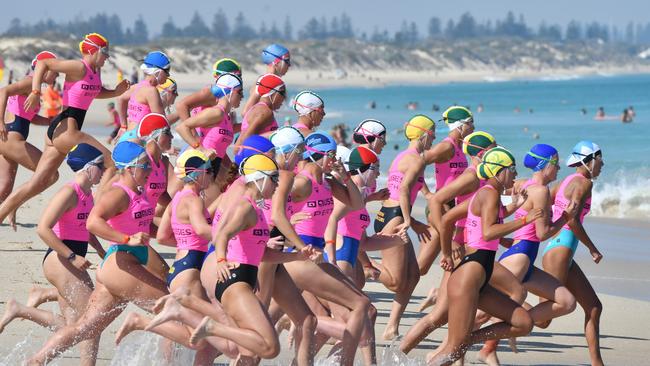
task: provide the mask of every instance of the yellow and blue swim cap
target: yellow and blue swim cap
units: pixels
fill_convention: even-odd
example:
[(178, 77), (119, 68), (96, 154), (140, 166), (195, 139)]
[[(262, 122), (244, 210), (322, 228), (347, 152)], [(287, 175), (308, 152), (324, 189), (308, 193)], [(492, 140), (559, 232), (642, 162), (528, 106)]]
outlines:
[(502, 147), (496, 147), (489, 150), (483, 155), (481, 163), (477, 167), (477, 176), (481, 179), (486, 180), (495, 177), (502, 169), (512, 167), (510, 166), (515, 166), (515, 158), (508, 150)]

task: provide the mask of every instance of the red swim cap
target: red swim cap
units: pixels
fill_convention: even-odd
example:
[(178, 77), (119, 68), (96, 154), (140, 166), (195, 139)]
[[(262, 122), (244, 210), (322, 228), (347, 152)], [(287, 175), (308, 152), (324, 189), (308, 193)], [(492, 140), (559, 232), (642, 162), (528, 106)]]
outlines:
[(107, 39), (103, 36), (97, 33), (90, 33), (85, 36), (83, 40), (79, 44), (79, 49), (82, 54), (93, 54), (102, 49), (107, 50), (103, 53), (108, 54), (108, 49), (109, 43)]
[(37, 61), (43, 60), (46, 59), (52, 59), (57, 58), (55, 54), (49, 51), (43, 51), (39, 53), (38, 53), (32, 61), (31, 65), (31, 69), (34, 70), (36, 66)]

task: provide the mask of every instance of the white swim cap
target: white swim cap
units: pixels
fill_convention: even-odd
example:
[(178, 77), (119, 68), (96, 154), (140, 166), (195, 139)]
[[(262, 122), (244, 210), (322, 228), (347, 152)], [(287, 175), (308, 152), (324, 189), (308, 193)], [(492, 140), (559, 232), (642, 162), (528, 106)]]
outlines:
[(292, 103), (294, 108), (300, 116), (307, 115), (313, 111), (323, 107), (324, 103), (321, 97), (315, 93), (311, 91), (303, 91), (297, 94)]

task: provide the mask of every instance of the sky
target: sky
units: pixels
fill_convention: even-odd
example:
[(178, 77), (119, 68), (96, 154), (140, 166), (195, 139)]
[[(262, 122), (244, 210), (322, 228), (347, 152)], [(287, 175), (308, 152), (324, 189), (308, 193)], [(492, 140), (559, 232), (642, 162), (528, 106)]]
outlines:
[(417, 22), (421, 33), (426, 33), (428, 20), (435, 15), (445, 21), (450, 18), (455, 19), (468, 10), (480, 21), (490, 19), (503, 19), (508, 10), (523, 14), (529, 26), (537, 26), (542, 21), (564, 25), (573, 19), (583, 22), (597, 21), (624, 29), (629, 21), (644, 24), (650, 22), (650, 0), (547, 0), (539, 1), (517, 0), (419, 0), (372, 0), (299, 0), (270, 1), (250, 0), (227, 2), (188, 0), (157, 0), (153, 1), (113, 0), (96, 1), (90, 0), (38, 0), (22, 1), (2, 0), (6, 3), (0, 12), (0, 32), (6, 31), (10, 20), (16, 17), (27, 23), (32, 23), (50, 17), (56, 21), (69, 20), (78, 16), (89, 16), (99, 12), (116, 13), (122, 18), (123, 27), (132, 25), (138, 15), (142, 15), (149, 27), (150, 35), (159, 33), (162, 25), (171, 14), (177, 26), (187, 26), (193, 13), (198, 11), (209, 26), (213, 15), (221, 6), (233, 24), (237, 12), (242, 11), (249, 23), (256, 28), (264, 21), (268, 27), (274, 20), (280, 27), (287, 15), (291, 17), (296, 32), (311, 16), (328, 18), (346, 12), (351, 18), (356, 31), (371, 33), (376, 28), (397, 31), (404, 20)]

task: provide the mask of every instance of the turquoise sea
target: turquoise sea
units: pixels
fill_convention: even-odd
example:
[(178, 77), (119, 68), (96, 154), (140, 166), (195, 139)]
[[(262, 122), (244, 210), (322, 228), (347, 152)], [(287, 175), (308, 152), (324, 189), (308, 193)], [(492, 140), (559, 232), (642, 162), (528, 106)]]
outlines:
[[(601, 216), (629, 217), (650, 219), (650, 135), (650, 75), (627, 75), (623, 76), (602, 76), (559, 80), (555, 78), (500, 82), (455, 83), (426, 86), (391, 86), (383, 88), (354, 88), (315, 90), (325, 99), (327, 116), (321, 127), (328, 130), (333, 124), (346, 123), (351, 129), (364, 118), (375, 118), (383, 122), (391, 131), (387, 146), (382, 154), (382, 171), (388, 169), (388, 164), (396, 154), (395, 145), (401, 150), (407, 142), (399, 130), (413, 114), (423, 113), (439, 121), (445, 108), (453, 104), (469, 106), (475, 113), (476, 130), (484, 130), (494, 135), (498, 143), (511, 150), (520, 161), (531, 146), (541, 142), (553, 145), (560, 151), (560, 157), (564, 161), (578, 140), (592, 140), (601, 146), (605, 163), (604, 171), (597, 181), (594, 197), (593, 214)], [(634, 106), (636, 117), (633, 123), (623, 124), (619, 120), (595, 121), (593, 117), (599, 106), (604, 107), (606, 114), (618, 117), (627, 106)], [(437, 141), (442, 140), (448, 131), (443, 121), (437, 124)], [(530, 176), (530, 172), (521, 164), (518, 177)], [(414, 110), (408, 110), (405, 105), (415, 101), (419, 106)], [(560, 171), (560, 178), (568, 175), (571, 169), (565, 168)], [(427, 177), (433, 183), (433, 170), (429, 167)], [(368, 108), (371, 101), (376, 103), (376, 109)], [(481, 113), (476, 112), (479, 104), (484, 105)], [(440, 107), (439, 111), (432, 110), (434, 104)]]

